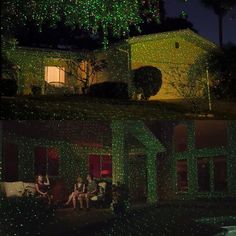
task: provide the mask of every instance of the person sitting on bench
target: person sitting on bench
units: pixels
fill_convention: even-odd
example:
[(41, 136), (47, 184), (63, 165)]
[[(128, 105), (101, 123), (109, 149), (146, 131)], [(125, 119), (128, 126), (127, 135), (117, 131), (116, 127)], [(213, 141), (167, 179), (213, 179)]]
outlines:
[(90, 198), (96, 195), (98, 191), (98, 187), (96, 182), (94, 181), (92, 176), (89, 173), (87, 176), (87, 180), (88, 182), (86, 188), (86, 193), (83, 193), (79, 195), (80, 206), (80, 210), (81, 209), (85, 208), (83, 206), (83, 202), (85, 199), (86, 203), (86, 210), (89, 210), (89, 206)]
[(74, 184), (74, 190), (70, 195), (67, 202), (66, 201), (65, 205), (69, 205), (72, 200), (73, 208), (76, 209), (76, 203), (79, 196), (81, 194), (85, 192), (85, 184), (83, 183), (83, 179), (79, 176), (78, 175), (77, 182), (78, 183)]
[(47, 174), (46, 177), (45, 176), (46, 180), (45, 182), (44, 179), (42, 175), (38, 175), (36, 178), (35, 188), (36, 190), (36, 194), (40, 197), (45, 198), (43, 199), (47, 199), (49, 206), (51, 203), (51, 197), (48, 193), (48, 191), (50, 184)]

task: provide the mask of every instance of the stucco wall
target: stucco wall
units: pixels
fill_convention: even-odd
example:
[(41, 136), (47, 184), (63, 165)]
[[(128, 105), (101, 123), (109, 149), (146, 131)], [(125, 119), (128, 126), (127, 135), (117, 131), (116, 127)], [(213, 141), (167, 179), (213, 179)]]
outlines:
[[(150, 98), (150, 100), (163, 99), (175, 99), (182, 98), (184, 94), (180, 94), (177, 90), (178, 85), (178, 81), (181, 80), (182, 82), (187, 81), (187, 72), (191, 64), (193, 64), (196, 58), (200, 55), (205, 52), (203, 49), (197, 46), (193, 43), (187, 41), (181, 37), (177, 36), (174, 36), (158, 40), (142, 42), (136, 43), (131, 45), (132, 61), (132, 69), (136, 69), (142, 66), (153, 66), (161, 70), (162, 74), (162, 86), (158, 94)], [(169, 84), (173, 81), (177, 86), (174, 87)], [(179, 48), (175, 48), (175, 44), (177, 41), (179, 44)]]

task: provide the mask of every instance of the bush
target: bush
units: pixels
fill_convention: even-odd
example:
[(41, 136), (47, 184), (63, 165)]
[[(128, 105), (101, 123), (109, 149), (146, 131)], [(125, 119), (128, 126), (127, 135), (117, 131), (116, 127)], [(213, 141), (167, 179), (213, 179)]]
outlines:
[(128, 99), (128, 86), (126, 83), (122, 82), (102, 82), (104, 83), (99, 83), (91, 85), (88, 94), (91, 96), (103, 98), (107, 98), (122, 99)]
[(16, 81), (17, 80), (7, 79), (2, 79), (0, 80), (1, 96), (15, 96), (17, 92), (18, 87)]
[(32, 87), (31, 85), (31, 90), (33, 95), (40, 95), (42, 90), (40, 86), (33, 85)]
[(133, 71), (134, 75), (133, 80), (134, 85), (139, 94), (142, 93), (142, 95), (146, 101), (150, 96), (153, 96), (157, 94), (161, 87), (162, 83), (162, 74), (160, 70), (154, 67), (150, 66), (144, 66), (146, 67), (141, 67)]

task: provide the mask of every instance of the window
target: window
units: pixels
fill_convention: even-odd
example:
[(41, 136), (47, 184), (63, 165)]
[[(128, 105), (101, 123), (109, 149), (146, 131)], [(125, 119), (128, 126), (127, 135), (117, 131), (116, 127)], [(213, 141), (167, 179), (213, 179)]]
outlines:
[(96, 178), (111, 178), (112, 176), (112, 163), (111, 156), (107, 155), (90, 155), (89, 158), (89, 170), (90, 174), (91, 174)]
[(226, 121), (215, 120), (207, 121), (202, 121), (198, 120), (200, 121), (195, 121), (195, 141), (196, 139), (195, 146), (197, 148), (211, 148), (228, 145), (227, 144), (227, 125)]
[(4, 181), (9, 181), (9, 182), (13, 181), (17, 181), (19, 177), (18, 162), (18, 148), (16, 144), (10, 143), (4, 143), (3, 146), (3, 169)]
[(185, 192), (188, 191), (188, 183), (187, 172), (188, 174), (187, 169), (187, 160), (178, 160), (176, 164), (177, 174), (177, 191)]
[(175, 47), (177, 50), (180, 46), (179, 42), (175, 42)]
[(35, 171), (35, 175), (40, 175), (38, 174), (44, 175), (49, 174), (47, 175), (55, 176), (59, 174), (59, 154), (57, 150), (52, 148), (38, 147), (36, 147), (35, 150), (35, 161), (34, 165)]
[(214, 177), (214, 190), (217, 191), (226, 191), (227, 189), (227, 164), (226, 157), (222, 157), (224, 156), (220, 157), (217, 157), (213, 158)]
[(182, 152), (187, 150), (187, 129), (186, 125), (184, 125), (180, 124), (180, 125), (175, 126), (173, 136), (173, 140), (176, 153), (177, 152)]
[(210, 176), (209, 163), (209, 159), (205, 158), (199, 158), (197, 161), (197, 165), (198, 183), (198, 191), (202, 192), (209, 191), (210, 191)]
[(65, 83), (65, 68), (61, 67), (61, 68), (54, 66), (46, 66), (45, 69), (45, 81), (48, 83), (50, 83), (56, 86), (61, 84)]

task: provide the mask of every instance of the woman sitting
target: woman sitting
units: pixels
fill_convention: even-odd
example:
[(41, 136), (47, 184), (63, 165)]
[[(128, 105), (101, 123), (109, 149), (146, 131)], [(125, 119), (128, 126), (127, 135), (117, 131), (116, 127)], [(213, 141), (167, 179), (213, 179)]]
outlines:
[(81, 194), (85, 192), (85, 184), (83, 182), (82, 178), (79, 176), (78, 175), (77, 182), (74, 186), (74, 190), (70, 195), (67, 202), (66, 201), (65, 205), (69, 205), (72, 200), (73, 208), (76, 209), (76, 203), (79, 196)]
[(86, 203), (86, 210), (89, 210), (89, 206), (90, 198), (96, 195), (98, 191), (98, 187), (96, 182), (94, 181), (92, 176), (89, 173), (87, 176), (87, 184), (86, 191), (87, 189), (86, 193), (79, 194), (80, 207), (81, 211), (84, 207), (83, 204), (84, 199)]
[(51, 197), (48, 193), (48, 191), (50, 184), (47, 174), (46, 176), (46, 180), (45, 182), (42, 175), (38, 175), (36, 178), (35, 188), (36, 190), (36, 194), (38, 194), (40, 198), (41, 197), (45, 199), (47, 199), (49, 206), (51, 203)]

